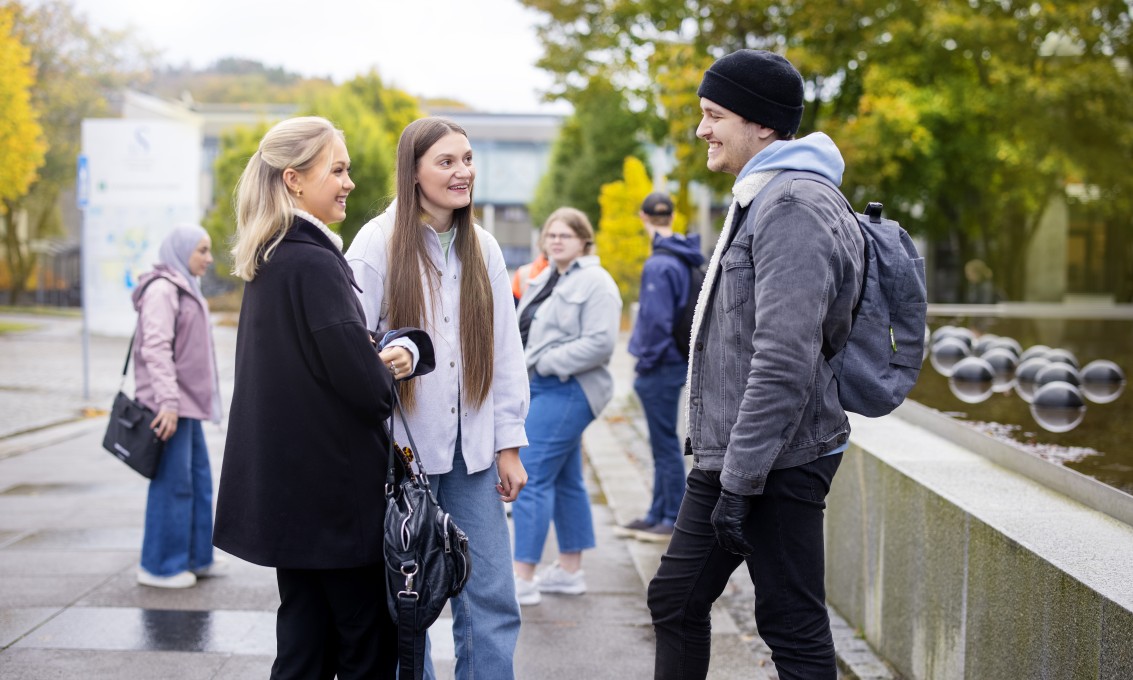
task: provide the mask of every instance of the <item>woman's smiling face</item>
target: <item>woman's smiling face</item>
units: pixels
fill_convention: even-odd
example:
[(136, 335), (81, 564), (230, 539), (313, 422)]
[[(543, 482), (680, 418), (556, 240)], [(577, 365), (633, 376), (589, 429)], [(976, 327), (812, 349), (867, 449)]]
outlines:
[(344, 141), (336, 135), (315, 164), (305, 172), (298, 173), (303, 195), (294, 197), (296, 207), (309, 213), (327, 225), (343, 221), (346, 216), (346, 198), (355, 186), (349, 175), (350, 165), (350, 158)]
[(426, 151), (417, 162), (415, 177), (420, 195), (421, 206), (432, 218), (440, 223), (432, 226), (446, 228), (453, 211), (468, 206), (472, 199), (472, 191), (475, 174), (471, 147), (467, 137), (454, 131), (441, 138)]

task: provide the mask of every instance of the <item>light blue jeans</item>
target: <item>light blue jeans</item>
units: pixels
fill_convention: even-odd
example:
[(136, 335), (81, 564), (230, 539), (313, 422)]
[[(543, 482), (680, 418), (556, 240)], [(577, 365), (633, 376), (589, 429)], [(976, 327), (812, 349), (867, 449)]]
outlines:
[(179, 418), (176, 433), (166, 442), (157, 474), (149, 485), (141, 559), (141, 567), (155, 576), (170, 576), (184, 571), (201, 569), (213, 563), (212, 530), (213, 526), (212, 509), (213, 488), (207, 449), (200, 419)]
[[(520, 609), (515, 596), (513, 574), (509, 553), (510, 539), (504, 508), (495, 487), (499, 480), (495, 463), (487, 470), (469, 475), (462, 454), (458, 436), (452, 471), (429, 478), (441, 506), (468, 535), (472, 558), (472, 574), (463, 592), (450, 602), (453, 619), (453, 633), (456, 658), (455, 677), (459, 680), (508, 680), (514, 678), (513, 659), (520, 628)], [(436, 676), (431, 660), (427, 656), (424, 676), (429, 680), (435, 680)]]
[(520, 449), (520, 457), (528, 476), (527, 484), (513, 505), (512, 512), (515, 534), (515, 561), (531, 564), (539, 564), (552, 518), (554, 522), (559, 552), (572, 553), (595, 547), (595, 539), (589, 498), (584, 479), (581, 446), (582, 433), (594, 418), (584, 392), (576, 379), (572, 378), (565, 382), (554, 376), (534, 376), (531, 381), (531, 404), (526, 424), (529, 446)]

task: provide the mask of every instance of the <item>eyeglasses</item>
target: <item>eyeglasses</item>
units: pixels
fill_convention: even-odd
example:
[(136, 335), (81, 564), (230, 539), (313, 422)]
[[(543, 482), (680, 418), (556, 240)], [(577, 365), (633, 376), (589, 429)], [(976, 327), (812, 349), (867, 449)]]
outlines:
[(575, 233), (548, 233), (543, 237), (548, 241), (565, 241), (579, 238)]

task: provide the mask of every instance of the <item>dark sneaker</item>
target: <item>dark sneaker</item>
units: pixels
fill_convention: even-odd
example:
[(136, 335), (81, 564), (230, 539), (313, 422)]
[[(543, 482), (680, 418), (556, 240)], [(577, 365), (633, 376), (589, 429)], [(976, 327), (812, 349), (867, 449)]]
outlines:
[(664, 543), (669, 541), (673, 533), (674, 529), (673, 525), (662, 523), (657, 524), (634, 532), (634, 538), (641, 541), (659, 543)]
[(637, 532), (649, 529), (654, 526), (643, 519), (637, 519), (627, 524), (615, 526), (613, 530), (614, 535), (623, 538), (631, 538), (636, 536)]

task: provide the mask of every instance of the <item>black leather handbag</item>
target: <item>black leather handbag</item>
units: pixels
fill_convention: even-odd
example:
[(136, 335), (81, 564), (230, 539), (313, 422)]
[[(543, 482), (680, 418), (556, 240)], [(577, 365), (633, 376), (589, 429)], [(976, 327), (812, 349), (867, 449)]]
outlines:
[[(136, 400), (127, 396), (123, 390), (136, 336), (136, 328), (128, 346), (119, 389), (112, 405), (108, 424), (102, 443), (102, 447), (147, 479), (153, 479), (156, 475), (165, 444), (150, 427), (157, 414)], [(147, 287), (159, 277), (155, 277), (146, 283)]]
[[(448, 600), (461, 592), (468, 580), (471, 570), (468, 537), (439, 505), (431, 489), (427, 475), (415, 455), (416, 447), (394, 391), (394, 415), (391, 414), (389, 432), (390, 449), (386, 483), (386, 512), (384, 528), (384, 552), (386, 563), (387, 601), (391, 616), (398, 627), (400, 680), (420, 680), (423, 674), (426, 631), (439, 616)], [(398, 415), (410, 445), (402, 448), (394, 440), (394, 420)]]
[[(103, 448), (108, 451), (144, 477), (151, 479), (155, 478), (164, 448), (164, 443), (151, 428), (151, 424), (156, 417), (154, 412), (136, 400), (127, 396), (120, 385), (112, 406), (108, 424), (102, 443)], [(123, 370), (123, 384), (124, 382), (133, 348), (134, 335), (132, 336)]]

